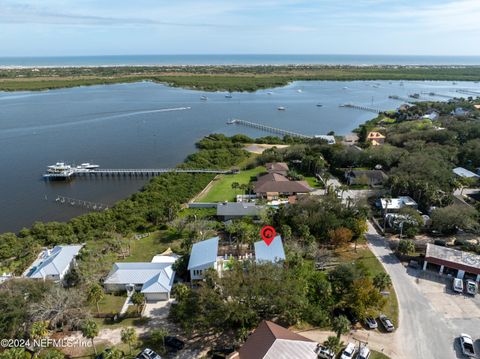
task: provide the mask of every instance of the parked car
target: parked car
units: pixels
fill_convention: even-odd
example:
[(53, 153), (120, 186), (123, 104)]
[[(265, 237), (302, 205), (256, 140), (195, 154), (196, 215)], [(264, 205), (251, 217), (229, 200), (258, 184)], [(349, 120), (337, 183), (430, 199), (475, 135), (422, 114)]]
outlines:
[(458, 278), (454, 278), (453, 281), (453, 290), (456, 292), (463, 293), (463, 283), (462, 279)]
[(354, 344), (352, 343), (348, 343), (346, 347), (343, 351), (341, 356), (340, 359), (351, 359), (353, 358), (356, 351), (356, 348)]
[(335, 357), (335, 353), (331, 350), (324, 346), (320, 344), (318, 344), (315, 350), (316, 355), (317, 353), (318, 358), (325, 359), (332, 359)]
[(466, 283), (466, 292), (471, 295), (475, 296), (477, 292), (477, 284), (476, 282), (471, 280), (467, 280)]
[(467, 334), (462, 333), (459, 338), (461, 346), (462, 352), (465, 356), (471, 357), (475, 357), (475, 353), (474, 344), (472, 338), (472, 337)]
[(169, 347), (175, 350), (179, 350), (183, 349), (184, 345), (184, 342), (177, 338), (173, 336), (165, 336), (164, 340), (165, 344), (165, 346)]
[(371, 354), (371, 352), (367, 346), (365, 345), (367, 344), (362, 344), (360, 347), (359, 352), (357, 356), (357, 359), (369, 359)]
[(161, 356), (154, 351), (148, 348), (145, 348), (143, 351), (136, 356), (136, 359), (162, 359)]
[(386, 316), (382, 314), (382, 315), (379, 316), (379, 319), (382, 324), (387, 332), (393, 332), (395, 328), (393, 324), (390, 319)]
[(367, 317), (365, 320), (365, 322), (366, 326), (370, 329), (376, 329), (378, 326), (378, 324), (376, 320), (372, 317)]

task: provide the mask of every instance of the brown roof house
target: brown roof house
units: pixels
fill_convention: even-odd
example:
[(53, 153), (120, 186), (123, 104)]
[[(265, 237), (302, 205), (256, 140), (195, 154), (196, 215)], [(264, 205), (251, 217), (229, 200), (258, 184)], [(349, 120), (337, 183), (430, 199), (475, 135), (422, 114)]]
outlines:
[(300, 194), (305, 194), (311, 192), (312, 190), (306, 181), (291, 181), (283, 175), (276, 173), (269, 173), (257, 178), (257, 180), (254, 184), (254, 193), (259, 197), (267, 198), (269, 200), (276, 199), (280, 196), (290, 196)]
[(292, 332), (270, 321), (262, 321), (254, 332), (249, 336), (247, 340), (237, 353), (232, 354), (229, 358), (232, 359), (277, 359), (281, 358), (298, 359), (316, 359), (317, 355), (315, 351), (318, 344), (298, 334)]
[(277, 162), (275, 163), (267, 163), (265, 166), (268, 172), (271, 173), (276, 173), (285, 176), (287, 176), (289, 169), (287, 163), (281, 162)]
[(368, 133), (367, 137), (367, 141), (372, 143), (371, 144), (374, 146), (383, 145), (386, 137), (380, 133), (375, 131), (372, 131)]

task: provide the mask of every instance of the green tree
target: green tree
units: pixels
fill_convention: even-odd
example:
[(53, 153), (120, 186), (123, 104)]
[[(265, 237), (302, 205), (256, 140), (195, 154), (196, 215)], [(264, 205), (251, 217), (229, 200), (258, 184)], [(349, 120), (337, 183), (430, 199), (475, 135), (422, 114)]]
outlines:
[(231, 185), (231, 187), (235, 192), (236, 195), (239, 188), (240, 188), (240, 184), (238, 182), (234, 182)]
[(404, 255), (408, 255), (415, 252), (415, 246), (413, 241), (409, 240), (400, 240), (397, 250), (400, 253)]
[(65, 355), (63, 353), (56, 349), (47, 349), (49, 350), (42, 351), (41, 355), (40, 353), (40, 358), (43, 359), (64, 359), (65, 357)]
[(338, 336), (329, 336), (323, 343), (323, 345), (334, 353), (337, 353), (343, 345), (343, 342), (341, 342)]
[(467, 230), (478, 229), (478, 213), (472, 208), (466, 206), (456, 205), (451, 205), (446, 207), (434, 209), (431, 214), (431, 223), (432, 229), (436, 230), (444, 234), (453, 234), (459, 229)]
[(105, 294), (103, 288), (97, 283), (93, 283), (88, 290), (87, 299), (90, 303), (95, 303), (97, 309), (97, 313), (100, 313), (99, 304), (99, 303), (103, 298), (104, 300)]
[(94, 349), (95, 354), (97, 354), (97, 350), (94, 342), (94, 338), (98, 335), (99, 331), (97, 323), (92, 320), (86, 320), (83, 324), (81, 328), (82, 335), (86, 338), (90, 339), (93, 347)]
[(30, 355), (28, 354), (24, 348), (10, 348), (1, 353), (0, 354), (0, 359), (29, 359)]
[(336, 334), (338, 339), (340, 339), (341, 335), (349, 332), (351, 324), (347, 317), (343, 315), (334, 318), (332, 324), (332, 328), (333, 330)]
[(123, 359), (125, 356), (123, 352), (118, 349), (114, 348), (110, 349), (110, 350), (102, 352), (103, 356), (103, 359)]
[(131, 297), (131, 302), (137, 306), (137, 312), (140, 313), (141, 308), (145, 301), (145, 297), (143, 293), (137, 292), (135, 292)]
[(373, 279), (373, 283), (374, 287), (381, 291), (385, 290), (390, 287), (392, 283), (390, 277), (387, 273), (381, 272), (376, 275)]
[(129, 347), (130, 356), (132, 353), (132, 345), (136, 344), (137, 339), (137, 335), (135, 329), (131, 327), (129, 327), (121, 330), (121, 339), (122, 343), (127, 344)]
[(168, 336), (168, 332), (166, 329), (162, 328), (158, 329), (156, 329), (151, 332), (150, 337), (152, 341), (158, 344), (159, 343), (161, 343), (163, 350), (165, 350), (165, 337)]

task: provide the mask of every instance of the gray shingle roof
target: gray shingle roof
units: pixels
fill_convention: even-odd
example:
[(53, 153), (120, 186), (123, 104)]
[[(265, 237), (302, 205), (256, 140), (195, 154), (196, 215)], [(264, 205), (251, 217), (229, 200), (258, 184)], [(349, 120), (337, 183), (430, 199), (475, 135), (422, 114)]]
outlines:
[(188, 266), (188, 270), (194, 269), (216, 261), (217, 257), (218, 249), (219, 237), (215, 237), (196, 243), (192, 247)]
[(32, 265), (25, 276), (29, 278), (37, 278), (42, 279), (48, 276), (61, 276), (69, 266), (80, 250), (84, 245), (59, 245), (50, 250), (44, 251), (41, 257), (36, 261)]
[(280, 235), (277, 235), (270, 244), (269, 246), (262, 240), (254, 243), (255, 253), (255, 258), (256, 262), (272, 262), (274, 263), (280, 260), (285, 260), (285, 254), (281, 237)]
[(217, 208), (217, 216), (257, 216), (265, 206), (259, 206), (254, 203), (242, 202), (227, 202), (223, 203), (218, 203)]

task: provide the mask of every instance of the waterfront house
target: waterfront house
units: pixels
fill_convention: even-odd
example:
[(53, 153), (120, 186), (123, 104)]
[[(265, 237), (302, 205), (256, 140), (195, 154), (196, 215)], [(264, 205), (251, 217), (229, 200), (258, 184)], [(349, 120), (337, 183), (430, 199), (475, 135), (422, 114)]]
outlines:
[(144, 294), (146, 302), (152, 302), (170, 300), (170, 294), (174, 279), (175, 273), (172, 266), (179, 257), (172, 253), (168, 255), (159, 255), (154, 257), (151, 262), (127, 262), (115, 263), (112, 269), (104, 282), (104, 287), (107, 292), (118, 292), (127, 291), (127, 293), (132, 293), (136, 291)]
[(190, 256), (188, 265), (188, 269), (190, 273), (191, 280), (201, 280), (204, 278), (204, 274), (205, 270), (212, 268), (213, 269), (218, 270), (217, 255), (218, 253), (219, 237), (214, 237), (209, 239), (193, 244)]
[(83, 246), (83, 244), (78, 245), (58, 245), (51, 249), (44, 249), (37, 258), (27, 270), (23, 273), (23, 277), (34, 279), (51, 280), (57, 282), (59, 282), (63, 280), (65, 276), (75, 264), (75, 259), (79, 252)]
[(258, 326), (252, 334), (248, 338), (238, 351), (228, 356), (229, 359), (277, 359), (281, 358), (298, 359), (317, 359), (316, 349), (318, 344), (315, 342), (278, 325), (272, 322), (263, 320)]
[(284, 261), (286, 258), (283, 245), (281, 236), (277, 235), (268, 246), (263, 240), (254, 243), (255, 253), (255, 261), (258, 263), (263, 263), (267, 262), (276, 263), (280, 261)]
[(374, 146), (383, 145), (385, 141), (386, 137), (382, 134), (380, 132), (372, 131), (368, 133), (367, 138), (367, 142), (369, 142)]
[(418, 208), (418, 204), (409, 196), (401, 196), (397, 198), (381, 198), (379, 202), (377, 202), (377, 206), (381, 208), (383, 212), (398, 212), (401, 208), (408, 207), (416, 209)]
[(224, 221), (246, 217), (251, 217), (255, 219), (258, 219), (262, 211), (266, 207), (250, 202), (223, 202), (217, 204), (217, 217)]
[(468, 115), (469, 115), (469, 111), (464, 109), (461, 107), (457, 107), (456, 109), (451, 112), (451, 116), (452, 115), (460, 117), (464, 117)]
[(437, 120), (439, 117), (439, 113), (436, 111), (433, 110), (429, 111), (422, 116), (423, 119), (429, 119), (433, 121)]
[(254, 192), (258, 197), (265, 198), (268, 200), (273, 200), (277, 199), (281, 196), (289, 196), (301, 194), (307, 194), (312, 191), (312, 190), (306, 181), (291, 181), (284, 176), (276, 173), (269, 173), (262, 176), (259, 176), (254, 184)]
[(284, 162), (276, 162), (274, 163), (267, 163), (265, 166), (267, 170), (268, 173), (276, 173), (285, 176), (287, 176), (289, 169), (288, 164)]

